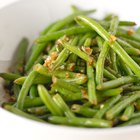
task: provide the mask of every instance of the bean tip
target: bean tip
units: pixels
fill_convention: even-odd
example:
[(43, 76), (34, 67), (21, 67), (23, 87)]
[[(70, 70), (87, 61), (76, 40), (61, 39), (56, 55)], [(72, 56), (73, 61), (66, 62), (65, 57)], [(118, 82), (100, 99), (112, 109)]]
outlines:
[(122, 121), (127, 121), (128, 119), (129, 118), (125, 115), (124, 114), (121, 118)]
[(107, 120), (112, 120), (113, 118), (113, 117), (112, 113), (107, 112), (106, 115), (105, 115)]
[(79, 112), (80, 108), (80, 106), (76, 104), (73, 104), (71, 108), (71, 111), (74, 112)]
[(97, 105), (98, 104), (97, 99), (92, 100), (94, 99), (90, 100), (89, 98), (89, 102), (93, 105)]

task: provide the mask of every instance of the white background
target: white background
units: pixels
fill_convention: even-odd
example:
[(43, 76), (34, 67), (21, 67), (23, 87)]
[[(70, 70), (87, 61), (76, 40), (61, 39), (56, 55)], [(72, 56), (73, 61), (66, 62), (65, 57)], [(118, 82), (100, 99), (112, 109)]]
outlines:
[(17, 0), (0, 0), (0, 8), (1, 8)]

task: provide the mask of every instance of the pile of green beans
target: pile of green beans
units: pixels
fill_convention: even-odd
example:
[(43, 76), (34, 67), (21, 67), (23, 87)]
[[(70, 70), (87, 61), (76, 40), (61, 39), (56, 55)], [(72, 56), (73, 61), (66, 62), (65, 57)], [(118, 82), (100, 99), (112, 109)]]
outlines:
[(114, 15), (108, 15), (101, 19), (89, 18), (88, 15), (95, 12), (95, 10), (82, 10), (73, 5), (72, 7), (73, 13), (65, 18), (55, 22), (46, 27), (35, 41), (28, 53), (27, 48), (29, 44), (28, 39), (24, 38), (19, 44), (15, 62), (10, 68), (10, 72), (8, 73), (4, 72), (0, 73), (0, 77), (6, 81), (4, 87), (9, 95), (7, 101), (2, 104), (2, 107), (9, 111), (27, 118), (42, 122), (49, 122), (55, 124), (83, 127), (98, 128), (103, 128), (127, 126), (129, 125), (140, 124), (140, 45), (140, 36), (139, 29), (134, 28), (136, 22), (128, 21), (120, 21), (118, 16)]

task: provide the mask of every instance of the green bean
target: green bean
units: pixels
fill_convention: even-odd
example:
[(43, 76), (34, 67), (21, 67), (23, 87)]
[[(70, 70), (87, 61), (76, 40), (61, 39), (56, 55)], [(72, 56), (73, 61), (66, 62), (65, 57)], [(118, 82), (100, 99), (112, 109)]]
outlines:
[(136, 112), (138, 113), (133, 113), (131, 117), (132, 118), (140, 117), (140, 112)]
[(70, 45), (70, 44), (65, 42), (61, 40), (59, 40), (59, 44), (60, 44), (65, 48), (69, 50), (73, 53), (80, 57), (81, 58), (89, 63), (92, 63), (93, 61), (93, 59), (88, 55), (80, 50), (75, 46)]
[(44, 104), (40, 97), (35, 97), (31, 99), (30, 96), (28, 99), (26, 96), (24, 103), (24, 108), (36, 107), (44, 105)]
[(15, 107), (15, 104), (17, 103), (13, 102), (3, 102), (2, 104), (1, 102), (1, 107), (4, 108), (4, 106), (9, 105)]
[(128, 31), (121, 28), (118, 28), (118, 30), (116, 34), (118, 36), (120, 36), (124, 38), (129, 39), (140, 42), (140, 39), (139, 35), (138, 35), (135, 33), (134, 33), (131, 35), (128, 34)]
[[(111, 21), (110, 30), (109, 28), (109, 33), (113, 35), (116, 35), (117, 29), (119, 24), (119, 20), (117, 16), (114, 16)], [(113, 49), (110, 49), (110, 57), (112, 62), (112, 66), (114, 70), (118, 72), (118, 68), (116, 62), (116, 51), (115, 53)]]
[(137, 100), (137, 102), (136, 100), (134, 104), (137, 110), (140, 111), (140, 99)]
[(103, 83), (103, 73), (104, 65), (105, 57), (107, 56), (108, 50), (109, 49), (108, 46), (107, 42), (104, 42), (103, 46), (97, 61), (96, 66), (96, 84), (99, 85)]
[(79, 114), (85, 117), (93, 117), (98, 110), (93, 108), (91, 108), (84, 106), (76, 104), (73, 104), (71, 108), (72, 112), (77, 113), (75, 114)]
[(111, 34), (115, 35), (116, 34), (119, 23), (119, 20), (117, 16), (114, 16), (111, 21), (109, 32)]
[(64, 99), (64, 100), (69, 101), (76, 101), (84, 99), (87, 99), (87, 93), (84, 91), (79, 91), (75, 92), (70, 90), (70, 89), (65, 88), (62, 86), (55, 84), (53, 86), (52, 84), (52, 89), (57, 92), (59, 92)]
[(136, 56), (131, 56), (135, 62), (136, 61), (138, 63), (140, 63), (140, 57)]
[(74, 78), (69, 78), (63, 79), (68, 83), (79, 84), (79, 85), (83, 84), (87, 82), (87, 76), (82, 75), (78, 75)]
[(77, 85), (70, 83), (68, 83), (61, 79), (56, 79), (55, 84), (57, 84), (57, 85), (72, 91), (74, 92), (78, 92), (81, 91), (81, 87)]
[(121, 74), (118, 72), (117, 72), (111, 68), (109, 67), (104, 68), (107, 70), (115, 76), (119, 78), (120, 76), (121, 78)]
[(21, 116), (29, 119), (41, 122), (46, 122), (32, 115), (30, 115), (14, 107), (9, 105), (5, 105), (4, 108), (9, 111), (13, 113)]
[(101, 49), (103, 45), (103, 39), (99, 36), (97, 36), (96, 39), (98, 47)]
[(37, 107), (27, 108), (27, 112), (32, 113), (30, 114), (39, 115), (37, 116), (42, 115), (43, 115), (47, 113), (48, 113), (48, 108), (47, 110), (46, 106), (41, 106)]
[(69, 119), (69, 118), (54, 116), (52, 116), (48, 118), (49, 120), (49, 122), (57, 124), (61, 124), (66, 125), (67, 123), (67, 125), (82, 126), (86, 127), (101, 128), (107, 128), (112, 126), (112, 122), (110, 121), (105, 120), (101, 119), (91, 118), (76, 118), (76, 117)]
[[(125, 70), (124, 68), (125, 66), (122, 67), (121, 63), (123, 64), (123, 62), (122, 63), (119, 57), (118, 59), (117, 57), (117, 63), (119, 70), (118, 68), (118, 72), (122, 75), (120, 76), (128, 76), (128, 75)], [(126, 63), (125, 65), (127, 66)], [(129, 67), (128, 66), (128, 68), (129, 68)], [(133, 75), (132, 74), (132, 76), (133, 76)]]
[(58, 107), (56, 103), (55, 104), (53, 100), (52, 99), (52, 98), (46, 88), (42, 85), (38, 85), (38, 92), (40, 97), (46, 106), (51, 112), (53, 115), (57, 115), (62, 116), (63, 114), (59, 107)]
[(134, 107), (135, 106), (131, 105), (127, 107), (126, 108), (122, 116), (121, 115), (121, 120), (124, 121), (125, 121), (129, 120), (134, 112)]
[(126, 38), (120, 38), (130, 44), (135, 48), (140, 49), (140, 42), (137, 42), (137, 41)]
[[(46, 76), (44, 77), (43, 75), (39, 74), (38, 74), (35, 79), (34, 79), (32, 84), (46, 84), (51, 82), (51, 78)], [(15, 80), (14, 83), (19, 85), (23, 85), (28, 76), (24, 76), (22, 77), (21, 77)]]
[(88, 27), (89, 26), (105, 39), (108, 43), (109, 45), (121, 58), (131, 69), (139, 78), (140, 76), (140, 68), (133, 60), (123, 49), (116, 41), (111, 41), (112, 39), (110, 36), (103, 27), (98, 24), (98, 23), (91, 19), (84, 16), (79, 16), (76, 18), (77, 20), (82, 22), (83, 25), (83, 22), (85, 26), (85, 23)]
[(123, 88), (123, 90), (128, 90), (126, 89), (134, 85), (133, 84), (133, 83), (128, 83), (130, 84), (126, 84), (119, 87)]
[(135, 91), (140, 90), (140, 86), (132, 85), (127, 87), (126, 87), (123, 89), (130, 91)]
[(30, 97), (33, 98), (38, 96), (37, 87), (38, 86), (35, 85), (31, 86), (29, 93)]
[(42, 44), (37, 44), (36, 46), (36, 50), (33, 51), (29, 58), (28, 62), (26, 63), (25, 70), (28, 71), (30, 70), (37, 59), (46, 46), (46, 43)]
[(15, 84), (14, 83), (13, 88), (14, 95), (17, 99), (19, 94), (19, 93), (21, 89), (21, 87), (19, 85)]
[(70, 53), (70, 51), (68, 49), (64, 48), (59, 55), (53, 64), (52, 63), (51, 70), (55, 70), (56, 69), (64, 63), (68, 57)]
[[(135, 22), (129, 21), (118, 21), (118, 25), (121, 26), (135, 26), (137, 24)], [(110, 21), (100, 20), (102, 21), (98, 21), (101, 25), (106, 27), (110, 26)], [(111, 20), (115, 17), (117, 16), (113, 16), (110, 20)]]
[(86, 47), (90, 47), (92, 43), (92, 39), (91, 38), (87, 38), (85, 41), (84, 46)]
[(110, 57), (112, 62), (112, 66), (113, 70), (116, 70), (114, 71), (118, 72), (117, 62), (116, 57), (117, 57), (115, 51), (114, 53), (113, 49), (110, 49)]
[[(68, 65), (70, 63), (76, 63), (77, 57), (77, 55), (72, 53), (71, 53), (67, 61)], [(80, 41), (81, 35), (78, 35), (76, 39), (76, 36), (71, 43), (71, 45), (75, 45), (73, 46), (78, 45), (79, 41)]]
[(110, 109), (107, 111), (106, 116), (107, 119), (111, 120), (117, 115), (130, 104), (136, 100), (140, 98), (140, 91), (132, 92), (135, 94), (133, 95), (132, 95), (125, 99), (119, 102)]
[(59, 94), (57, 94), (53, 96), (53, 99), (54, 101), (62, 111), (65, 115), (66, 117), (71, 118), (75, 117), (76, 116), (72, 113), (74, 112), (71, 112), (71, 111), (63, 99)]
[(37, 75), (38, 74), (34, 71), (32, 71), (27, 77), (23, 84), (18, 97), (17, 102), (17, 108), (23, 110), (24, 104), (24, 102), (29, 90), (32, 85), (34, 80)]
[(135, 22), (131, 21), (120, 21), (119, 24), (119, 26), (135, 26), (137, 24)]
[(104, 103), (103, 108), (102, 108), (98, 111), (97, 112), (94, 117), (97, 118), (101, 119), (108, 110), (116, 103), (120, 100), (121, 96), (122, 95), (119, 95), (115, 96), (109, 99)]
[(112, 80), (117, 79), (116, 76), (115, 76), (106, 69), (105, 70), (104, 68), (103, 73), (106, 78), (108, 78)]
[(120, 63), (122, 68), (126, 74), (127, 75), (133, 75), (133, 73), (129, 67), (120, 60)]
[(26, 55), (27, 48), (29, 44), (29, 42), (27, 38), (23, 38), (18, 45), (17, 55), (16, 53), (15, 57), (16, 55), (16, 60), (14, 66), (14, 72), (18, 74), (23, 74), (24, 70), (25, 59)]
[(98, 101), (97, 102), (96, 88), (94, 76), (94, 72), (95, 74), (93, 67), (88, 64), (87, 65), (87, 72), (88, 80), (87, 84), (88, 90), (88, 98), (89, 102), (90, 102), (95, 105), (96, 105)]
[(120, 127), (133, 125), (136, 124), (140, 124), (140, 117), (136, 117), (136, 118), (131, 119), (128, 121), (119, 125)]
[(78, 46), (82, 46), (87, 38), (91, 38), (95, 36), (97, 34), (93, 32), (94, 33), (91, 32), (89, 33), (85, 33), (87, 34), (83, 35), (79, 41)]
[(102, 84), (97, 86), (96, 89), (99, 90), (104, 90), (118, 87), (122, 85), (135, 82), (139, 81), (139, 79), (137, 77), (133, 76), (125, 76), (114, 80), (112, 80), (105, 82)]
[[(130, 96), (135, 94), (135, 91), (131, 91), (133, 92), (129, 92), (124, 95), (129, 96)], [(136, 92), (139, 91), (138, 89)]]
[(117, 37), (117, 42), (123, 47), (133, 48), (133, 46), (126, 41), (122, 39), (118, 38)]
[(102, 97), (106, 97), (115, 96), (121, 94), (123, 92), (123, 88), (119, 87), (121, 88), (110, 89), (101, 91), (97, 91), (97, 95)]
[(89, 29), (88, 28), (80, 27), (70, 27), (72, 28), (65, 29), (51, 33), (46, 34), (48, 35), (40, 36), (36, 41), (36, 43), (45, 43), (46, 42), (55, 40), (59, 38), (64, 35), (72, 35), (84, 33), (89, 32)]
[(140, 56), (140, 50), (135, 48), (125, 48), (124, 46), (124, 49), (129, 55)]
[(9, 81), (13, 81), (18, 78), (20, 77), (20, 75), (12, 73), (0, 73), (0, 77), (4, 79), (5, 80)]

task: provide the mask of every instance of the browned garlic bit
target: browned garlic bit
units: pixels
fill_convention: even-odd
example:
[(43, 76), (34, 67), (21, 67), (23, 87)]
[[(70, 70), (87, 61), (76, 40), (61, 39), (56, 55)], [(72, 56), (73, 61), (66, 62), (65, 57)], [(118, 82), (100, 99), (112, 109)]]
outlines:
[(74, 71), (76, 64), (75, 63), (71, 63), (67, 66), (69, 66), (67, 69), (71, 71)]
[(84, 99), (88, 99), (88, 95), (87, 90), (83, 89), (80, 91), (82, 92), (82, 96)]
[(67, 78), (71, 77), (70, 76), (69, 73), (66, 73), (65, 76)]
[(90, 57), (90, 59), (88, 63), (89, 65), (93, 65), (94, 61), (93, 57)]
[(127, 33), (129, 34), (127, 35), (131, 35), (130, 36), (134, 34), (134, 30), (133, 29), (129, 29)]
[(58, 53), (56, 52), (52, 52), (51, 55), (46, 58), (44, 65), (45, 66), (49, 68), (51, 68), (51, 66), (54, 61), (54, 59), (55, 61), (58, 56)]
[(116, 41), (117, 37), (113, 35), (110, 35), (110, 39), (109, 42), (112, 43), (115, 41)]
[(81, 48), (83, 52), (84, 51), (86, 54), (91, 55), (93, 50), (91, 48), (82, 46)]

